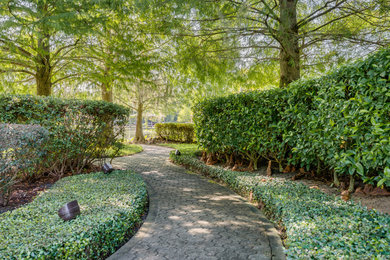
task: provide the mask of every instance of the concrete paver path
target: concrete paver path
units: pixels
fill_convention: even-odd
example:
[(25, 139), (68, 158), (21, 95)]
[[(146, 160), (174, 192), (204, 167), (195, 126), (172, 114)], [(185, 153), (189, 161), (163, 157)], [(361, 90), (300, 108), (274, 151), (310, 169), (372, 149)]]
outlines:
[(185, 169), (168, 162), (170, 148), (155, 146), (144, 146), (144, 152), (128, 157), (117, 158), (113, 161), (114, 166), (126, 169), (131, 169), (141, 174), (147, 184), (150, 202), (149, 207), (149, 213), (145, 222), (134, 237), (108, 259), (225, 259), (284, 259), (284, 251), (279, 237), (273, 226), (258, 209), (251, 205), (242, 198), (227, 188), (198, 175), (186, 173)]

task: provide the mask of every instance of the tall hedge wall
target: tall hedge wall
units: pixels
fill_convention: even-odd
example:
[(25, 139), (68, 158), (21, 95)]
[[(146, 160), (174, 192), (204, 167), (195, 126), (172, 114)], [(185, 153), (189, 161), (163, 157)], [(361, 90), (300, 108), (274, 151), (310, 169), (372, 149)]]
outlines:
[(254, 163), (261, 157), (278, 162), (281, 167), (292, 165), (321, 173), (324, 169), (335, 172), (336, 182), (339, 175), (346, 175), (356, 177), (366, 182), (390, 186), (390, 49), (385, 49), (368, 58), (350, 65), (344, 66), (320, 78), (294, 82), (288, 88), (244, 93), (206, 100), (197, 104), (194, 108), (194, 119), (197, 138), (200, 145), (209, 152), (228, 155), (236, 153)]

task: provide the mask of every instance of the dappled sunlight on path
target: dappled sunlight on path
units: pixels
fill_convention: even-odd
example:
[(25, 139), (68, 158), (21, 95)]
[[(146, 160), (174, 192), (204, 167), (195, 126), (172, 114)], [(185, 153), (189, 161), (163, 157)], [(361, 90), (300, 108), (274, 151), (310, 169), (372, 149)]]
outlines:
[(280, 240), (274, 228), (258, 209), (249, 204), (239, 196), (225, 187), (211, 182), (204, 178), (193, 174), (187, 174), (185, 169), (171, 164), (168, 159), (170, 148), (154, 146), (144, 146), (144, 152), (132, 156), (115, 159), (113, 163), (115, 167), (131, 169), (141, 174), (148, 186), (148, 191), (150, 198), (150, 205), (149, 214), (144, 224), (135, 236), (109, 259), (283, 259), (284, 255)]

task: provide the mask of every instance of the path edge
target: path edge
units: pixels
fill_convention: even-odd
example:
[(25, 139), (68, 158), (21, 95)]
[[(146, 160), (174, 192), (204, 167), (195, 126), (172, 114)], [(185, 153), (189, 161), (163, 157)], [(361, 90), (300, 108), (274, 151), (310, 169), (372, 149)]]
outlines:
[(132, 248), (137, 244), (141, 242), (147, 233), (154, 228), (155, 224), (155, 220), (157, 215), (158, 209), (158, 199), (156, 198), (156, 194), (154, 190), (148, 182), (144, 180), (146, 184), (148, 193), (149, 203), (149, 207), (148, 214), (146, 218), (141, 227), (133, 237), (114, 253), (109, 257), (108, 256), (107, 260), (116, 260), (123, 259), (130, 253)]
[[(281, 237), (274, 224), (267, 218), (263, 212), (252, 204), (250, 202), (248, 199), (229, 187), (228, 185), (221, 185), (223, 186), (239, 196), (243, 202), (247, 203), (251, 207), (258, 211), (261, 218), (265, 225), (266, 229), (266, 234), (268, 238), (269, 242), (269, 246), (271, 250), (271, 260), (287, 260), (286, 252), (285, 254), (286, 249), (283, 245)], [(185, 164), (180, 164), (176, 163), (171, 159), (169, 159), (169, 162), (174, 165), (184, 168), (193, 172), (197, 175), (205, 178), (210, 180), (214, 180), (209, 175), (204, 174), (200, 171), (189, 166)], [(217, 184), (220, 185), (222, 184)]]

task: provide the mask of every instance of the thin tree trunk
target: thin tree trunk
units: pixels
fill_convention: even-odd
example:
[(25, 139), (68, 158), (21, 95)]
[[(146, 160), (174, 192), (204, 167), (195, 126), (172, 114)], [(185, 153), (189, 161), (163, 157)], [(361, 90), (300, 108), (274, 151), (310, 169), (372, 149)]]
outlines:
[(36, 75), (37, 95), (44, 96), (50, 96), (52, 92), (52, 69), (50, 63), (50, 46), (49, 44), (50, 36), (47, 34), (43, 36), (38, 40), (38, 48), (40, 51), (37, 58), (39, 62), (36, 67)]
[(104, 81), (101, 86), (102, 94), (102, 100), (109, 102), (113, 102), (113, 92), (112, 87), (108, 81), (108, 79), (110, 68), (107, 66), (105, 66), (104, 73)]
[(355, 182), (354, 176), (352, 175), (350, 175), (350, 181), (348, 190), (351, 194), (354, 190)]
[[(38, 38), (38, 53), (37, 57), (38, 63), (36, 67), (36, 76), (35, 74), (37, 89), (37, 95), (44, 96), (50, 96), (52, 92), (52, 68), (50, 62), (50, 35), (46, 27), (43, 25), (40, 31)], [(43, 2), (39, 2), (38, 7), (39, 11), (43, 13), (47, 13), (48, 9), (47, 5)]]
[(140, 102), (139, 101), (137, 112), (136, 130), (135, 139), (134, 141), (138, 143), (144, 143), (145, 141), (145, 139), (143, 133), (143, 104)]
[(298, 37), (297, 14), (296, 4), (297, 0), (279, 0), (280, 4), (280, 22), (279, 35), (281, 47), (280, 54), (280, 84), (279, 84), (281, 88), (289, 86), (288, 84), (300, 78), (300, 55)]
[(102, 93), (102, 100), (109, 102), (113, 102), (113, 92), (111, 87), (106, 83), (102, 83), (101, 87)]

